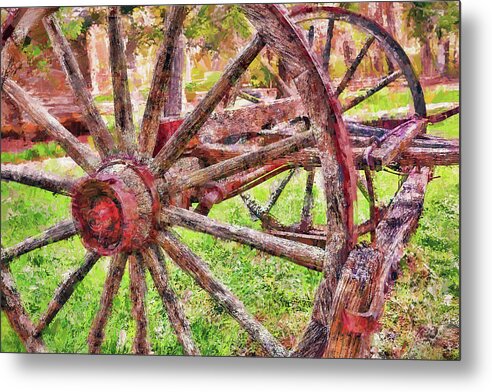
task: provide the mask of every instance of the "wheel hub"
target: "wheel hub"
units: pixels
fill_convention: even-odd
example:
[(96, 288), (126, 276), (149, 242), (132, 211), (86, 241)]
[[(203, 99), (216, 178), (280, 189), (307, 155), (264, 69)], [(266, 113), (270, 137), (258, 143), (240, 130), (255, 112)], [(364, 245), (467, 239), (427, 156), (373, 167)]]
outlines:
[(129, 160), (114, 160), (102, 166), (94, 176), (82, 179), (75, 187), (72, 203), (72, 214), (76, 225), (80, 233), (84, 246), (103, 255), (110, 255), (122, 252), (131, 252), (145, 246), (153, 236), (155, 232), (159, 210), (159, 200), (153, 177), (147, 167)]

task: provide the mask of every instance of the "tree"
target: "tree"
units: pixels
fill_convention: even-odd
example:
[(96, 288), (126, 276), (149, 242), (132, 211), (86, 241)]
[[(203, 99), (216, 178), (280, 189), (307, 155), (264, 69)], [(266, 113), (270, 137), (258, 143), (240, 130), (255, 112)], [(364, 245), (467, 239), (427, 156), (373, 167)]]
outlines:
[(443, 2), (412, 2), (407, 18), (408, 24), (414, 24), (411, 30), (413, 37), (417, 38), (421, 45), (422, 67), (422, 71), (425, 76), (432, 76), (434, 72), (434, 61), (431, 44), (434, 39), (439, 40), (438, 45), (442, 48), (444, 60), (440, 71), (446, 75), (449, 71), (449, 34), (457, 34), (459, 23), (459, 2)]

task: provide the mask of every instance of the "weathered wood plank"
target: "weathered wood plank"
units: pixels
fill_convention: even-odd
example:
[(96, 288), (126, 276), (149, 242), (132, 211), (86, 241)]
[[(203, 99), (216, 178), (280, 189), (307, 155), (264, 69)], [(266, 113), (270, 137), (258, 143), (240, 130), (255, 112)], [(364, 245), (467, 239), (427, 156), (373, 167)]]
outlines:
[(167, 253), (180, 268), (194, 278), (196, 282), (216, 300), (219, 304), (223, 306), (226, 310), (254, 340), (260, 344), (269, 356), (274, 357), (284, 357), (288, 356), (288, 352), (273, 336), (266, 328), (249, 313), (242, 302), (224, 285), (213, 276), (208, 266), (185, 245), (178, 240), (174, 235), (169, 232), (161, 232), (158, 236), (158, 241)]
[(405, 123), (391, 131), (378, 148), (373, 151), (370, 155), (370, 160), (369, 164), (374, 166), (379, 169), (391, 162), (410, 145), (413, 139), (419, 134), (424, 132), (427, 121), (428, 120), (415, 118)]
[[(402, 166), (447, 166), (459, 164), (459, 139), (445, 139), (428, 135), (418, 135), (411, 143), (411, 145), (394, 158), (394, 162), (398, 163)], [(233, 145), (206, 144), (198, 146), (190, 152), (191, 155), (203, 159), (208, 163), (213, 164), (246, 154), (250, 154), (258, 151), (258, 147), (247, 145)], [(282, 158), (276, 159), (265, 159), (264, 164), (274, 164), (280, 160), (285, 164), (289, 163), (295, 166), (314, 167), (319, 167), (321, 163), (319, 152), (316, 148), (305, 148), (300, 151), (286, 155)], [(352, 137), (351, 140), (355, 146), (352, 149), (355, 167), (359, 170), (363, 170), (366, 165), (364, 154), (365, 150), (372, 142), (371, 138)], [(376, 147), (373, 151), (377, 151)]]
[(115, 148), (113, 139), (107, 128), (105, 123), (97, 108), (83, 76), (74, 54), (67, 39), (63, 34), (59, 25), (53, 14), (43, 19), (43, 24), (49, 36), (51, 43), (73, 92), (75, 100), (82, 110), (83, 116), (90, 133), (93, 138), (95, 146), (102, 158), (111, 154)]
[(367, 357), (369, 353), (371, 336), (379, 327), (378, 321), (382, 314), (388, 285), (391, 281), (391, 272), (396, 271), (398, 263), (403, 255), (405, 246), (417, 226), (423, 207), (425, 191), (429, 180), (430, 170), (426, 167), (413, 170), (394, 199), (388, 210), (376, 229), (376, 242), (374, 249), (364, 248), (354, 250), (350, 255), (335, 294), (330, 314), (330, 324), (328, 345), (324, 353), (324, 357), (343, 357), (348, 358)]

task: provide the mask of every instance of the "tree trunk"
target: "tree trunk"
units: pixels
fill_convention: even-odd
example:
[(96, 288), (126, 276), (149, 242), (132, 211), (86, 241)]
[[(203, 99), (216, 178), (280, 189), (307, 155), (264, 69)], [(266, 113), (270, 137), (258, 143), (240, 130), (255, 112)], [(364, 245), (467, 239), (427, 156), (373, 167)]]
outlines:
[(183, 35), (181, 35), (177, 43), (176, 52), (172, 66), (169, 87), (169, 96), (164, 107), (163, 114), (165, 117), (172, 116), (180, 116), (182, 108), (183, 86), (182, 80), (183, 76), (184, 60), (184, 49), (185, 39)]
[(432, 58), (432, 54), (429, 40), (425, 40), (422, 44), (421, 48), (422, 70), (422, 76), (426, 77), (430, 77), (433, 75)]
[[(391, 36), (398, 41), (396, 35), (396, 31), (394, 14), (395, 10), (392, 2), (384, 2), (379, 4), (381, 4), (383, 8), (383, 12), (385, 19), (385, 24), (384, 26)], [(386, 60), (389, 72), (394, 72), (395, 67), (390, 57), (386, 56)]]

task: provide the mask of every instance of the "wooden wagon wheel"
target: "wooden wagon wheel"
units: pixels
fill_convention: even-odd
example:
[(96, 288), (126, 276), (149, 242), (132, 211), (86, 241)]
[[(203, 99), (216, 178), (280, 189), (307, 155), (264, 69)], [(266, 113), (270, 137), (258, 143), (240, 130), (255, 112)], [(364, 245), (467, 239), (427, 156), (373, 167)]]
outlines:
[[(180, 6), (170, 7), (164, 30), (164, 39), (159, 52), (148, 100), (137, 143), (133, 123), (118, 7), (109, 7), (108, 12), (111, 69), (114, 89), (117, 139), (113, 140), (93, 103), (68, 42), (63, 36), (55, 18), (30, 9), (23, 18), (32, 18), (31, 25), (44, 16), (43, 22), (84, 115), (94, 141), (98, 154), (80, 142), (2, 70), (2, 90), (56, 140), (87, 175), (77, 182), (39, 172), (2, 168), (2, 178), (71, 196), (73, 220), (61, 222), (41, 233), (3, 251), (1, 258), (2, 306), (11, 324), (29, 351), (44, 351), (42, 333), (73, 293), (76, 284), (82, 280), (102, 255), (112, 256), (98, 312), (94, 319), (89, 337), (89, 352), (99, 354), (104, 337), (104, 330), (127, 263), (130, 271), (132, 312), (137, 324), (134, 351), (142, 355), (150, 352), (144, 303), (145, 283), (143, 272), (148, 268), (165, 307), (172, 326), (187, 355), (199, 354), (181, 305), (169, 283), (162, 250), (220, 304), (270, 356), (328, 356), (361, 355), (359, 347), (373, 324), (359, 332), (360, 322), (347, 332), (344, 328), (360, 318), (367, 319), (377, 315), (339, 314), (339, 290), (344, 277), (343, 268), (360, 253), (372, 265), (387, 269), (384, 263), (388, 257), (397, 258), (402, 244), (418, 218), (412, 203), (418, 203), (423, 195), (427, 176), (425, 171), (412, 173), (401, 192), (407, 210), (398, 209), (398, 203), (386, 215), (393, 219), (400, 218), (400, 225), (381, 222), (381, 238), (390, 249), (383, 257), (373, 249), (354, 250), (353, 204), (355, 199), (356, 174), (347, 130), (341, 116), (341, 105), (331, 92), (328, 81), (317, 60), (313, 58), (303, 33), (289, 18), (283, 5), (243, 5), (243, 11), (256, 28), (258, 34), (228, 66), (216, 84), (183, 122), (155, 157), (151, 157), (156, 141), (160, 115), (165, 101), (174, 49), (188, 8)], [(313, 146), (318, 148), (315, 159), (321, 164), (327, 207), (327, 233), (325, 250), (249, 229), (221, 223), (204, 216), (169, 204), (170, 196), (266, 163)], [(285, 60), (311, 124), (310, 130), (196, 171), (186, 176), (173, 175), (172, 168), (223, 96), (260, 52), (266, 44)], [(281, 256), (305, 267), (321, 271), (324, 275), (317, 293), (311, 322), (295, 352), (291, 353), (257, 320), (250, 314), (242, 303), (226, 286), (213, 276), (208, 266), (182, 242), (172, 230), (173, 225), (183, 227), (247, 245), (276, 256)], [(50, 243), (65, 239), (80, 234), (87, 253), (83, 265), (60, 285), (37, 325), (32, 324), (22, 304), (8, 265), (14, 258)], [(351, 349), (344, 353), (330, 350), (330, 340), (337, 347), (345, 339)], [(374, 299), (382, 287), (378, 280), (375, 285), (364, 285), (365, 289), (375, 290)]]
[[(315, 26), (307, 22), (320, 21), (327, 21), (326, 38), (321, 44), (322, 52), (319, 58), (323, 70), (329, 75), (333, 35), (336, 27), (335, 22), (348, 25), (365, 34), (364, 42), (358, 54), (347, 67), (343, 76), (333, 89), (335, 97), (340, 97), (349, 86), (362, 62), (368, 55), (370, 49), (378, 43), (381, 54), (388, 59), (389, 73), (381, 77), (370, 86), (362, 86), (356, 89), (349, 99), (343, 98), (341, 105), (353, 148), (366, 148), (367, 158), (371, 159), (369, 152), (371, 145), (380, 145), (384, 138), (390, 137), (387, 128), (396, 133), (396, 127), (410, 120), (414, 117), (425, 118), (427, 114), (425, 100), (422, 88), (408, 57), (402, 48), (383, 27), (364, 16), (338, 7), (306, 5), (302, 4), (289, 8), (289, 15), (292, 21), (307, 28), (306, 35), (309, 47), (314, 47), (316, 34)], [(272, 191), (267, 204), (262, 206), (246, 193), (241, 195), (253, 218), (261, 220), (264, 228), (271, 234), (321, 247), (325, 246), (325, 229), (321, 226), (314, 226), (312, 212), (314, 202), (313, 191), (315, 168), (305, 168), (307, 173), (303, 204), (298, 223), (287, 225), (283, 224), (270, 213), (294, 174), (294, 168), (284, 177)], [(412, 106), (407, 113), (401, 113), (398, 118), (385, 117), (385, 113), (381, 113), (379, 118), (354, 118), (349, 111), (402, 77), (406, 87), (410, 93), (412, 100)], [(384, 208), (376, 205), (377, 196), (373, 183), (374, 169), (382, 170), (381, 163), (372, 161), (362, 167), (364, 174), (357, 178), (359, 188), (369, 204), (370, 218), (357, 227), (357, 235), (360, 236), (370, 232), (373, 242), (375, 228)], [(412, 130), (413, 135), (425, 132), (425, 123), (421, 122), (415, 124)], [(396, 174), (405, 178), (404, 174), (397, 172)], [(407, 172), (412, 168), (406, 168)]]

